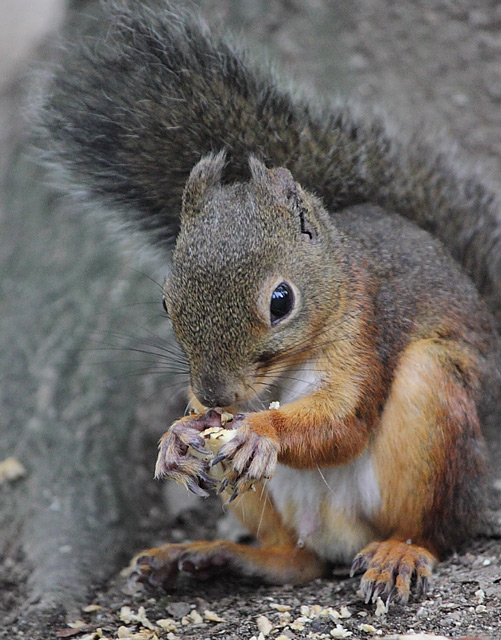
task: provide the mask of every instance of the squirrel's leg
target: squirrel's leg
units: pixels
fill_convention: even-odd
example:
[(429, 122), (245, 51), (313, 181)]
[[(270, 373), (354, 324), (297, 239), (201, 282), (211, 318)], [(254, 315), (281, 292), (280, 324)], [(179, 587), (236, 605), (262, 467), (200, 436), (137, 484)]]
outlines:
[(248, 492), (233, 503), (232, 508), (252, 534), (256, 536), (261, 544), (260, 548), (252, 547), (223, 540), (198, 542), (181, 544), (168, 544), (141, 552), (132, 560), (130, 574), (135, 580), (151, 587), (172, 587), (179, 573), (187, 573), (204, 580), (222, 573), (233, 573), (273, 584), (298, 584), (308, 582), (325, 574), (327, 566), (316, 555), (298, 546), (292, 533), (284, 526), (278, 513), (271, 502), (263, 486), (257, 486), (255, 492)]
[(388, 540), (369, 544), (354, 560), (352, 572), (365, 571), (361, 583), (361, 590), (367, 601), (378, 596), (406, 603), (413, 581), (418, 592), (426, 592), (433, 565), (438, 557), (453, 542), (456, 531), (467, 528), (464, 518), (474, 518), (475, 488), (479, 486), (484, 464), (482, 441), (475, 404), (475, 383), (477, 378), (474, 359), (457, 343), (451, 341), (421, 340), (408, 347), (401, 359), (373, 446), (373, 458), (380, 489), (381, 507), (376, 520), (377, 528)]

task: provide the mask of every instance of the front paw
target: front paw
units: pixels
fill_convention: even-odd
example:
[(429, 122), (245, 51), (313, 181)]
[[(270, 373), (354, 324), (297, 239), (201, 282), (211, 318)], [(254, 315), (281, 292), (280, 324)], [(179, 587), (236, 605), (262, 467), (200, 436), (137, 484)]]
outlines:
[(360, 586), (360, 591), (366, 603), (373, 601), (380, 597), (388, 604), (390, 600), (403, 604), (407, 603), (412, 586), (416, 596), (425, 595), (429, 587), (432, 569), (436, 561), (435, 557), (426, 549), (411, 543), (394, 540), (388, 540), (383, 542), (373, 542), (363, 549), (354, 559), (351, 570), (351, 575), (364, 571)]
[[(211, 489), (215, 489), (218, 482), (209, 476), (209, 469), (210, 451), (206, 450), (204, 438), (199, 434), (208, 428), (221, 426), (221, 415), (215, 411), (211, 410), (205, 414), (186, 416), (175, 422), (162, 437), (159, 444), (159, 451), (155, 471), (155, 478), (170, 478), (182, 484), (195, 494), (207, 498)], [(198, 452), (202, 457), (193, 456), (193, 451)]]
[(221, 448), (218, 455), (210, 462), (211, 468), (220, 463), (226, 466), (225, 476), (220, 488), (221, 492), (229, 486), (234, 490), (228, 501), (230, 502), (253, 486), (257, 482), (271, 478), (276, 468), (278, 452), (278, 442), (269, 435), (261, 434), (254, 429), (249, 418), (245, 416), (236, 416), (233, 422), (233, 427), (236, 431), (234, 436), (225, 444)]

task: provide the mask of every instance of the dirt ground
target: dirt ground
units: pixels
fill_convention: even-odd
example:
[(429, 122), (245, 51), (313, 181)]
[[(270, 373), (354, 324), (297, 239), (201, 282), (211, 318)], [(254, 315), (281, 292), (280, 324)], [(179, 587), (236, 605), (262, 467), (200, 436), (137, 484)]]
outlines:
[[(260, 640), (264, 637), (297, 640), (307, 638), (320, 640), (335, 637), (345, 637), (366, 639), (416, 633), (449, 639), (469, 636), (493, 640), (501, 639), (501, 539), (478, 539), (439, 565), (435, 573), (432, 587), (426, 599), (410, 602), (406, 607), (390, 604), (388, 611), (373, 603), (365, 604), (357, 594), (359, 578), (349, 578), (346, 569), (339, 568), (331, 579), (324, 579), (302, 586), (270, 586), (243, 584), (237, 579), (226, 576), (204, 583), (183, 579), (175, 591), (150, 593), (132, 590), (125, 576), (118, 576), (110, 582), (96, 588), (80, 611), (68, 616), (60, 610), (21, 616), (6, 633), (5, 638), (47, 639), (72, 637), (81, 640), (96, 640), (102, 637), (110, 639), (161, 640), (219, 638), (223, 640)], [(220, 508), (212, 502), (182, 513), (169, 529), (159, 533), (158, 541), (175, 541), (215, 536), (214, 526), (207, 528), (200, 523), (211, 522)], [(0, 584), (7, 588), (9, 578), (5, 574), (0, 577)], [(267, 630), (263, 616), (269, 621), (269, 636)], [(16, 586), (22, 590), (22, 582)]]
[[(495, 0), (449, 0), (400, 3), (389, 0), (365, 0), (338, 2), (336, 26), (329, 19), (331, 0), (275, 0), (265, 9), (263, 3), (214, 1), (203, 3), (208, 15), (238, 25), (252, 45), (267, 44), (272, 53), (309, 88), (342, 94), (368, 105), (377, 104), (398, 114), (399, 121), (419, 126), (426, 121), (432, 130), (445, 128), (470, 153), (484, 163), (487, 171), (496, 180), (501, 166), (501, 6)], [(404, 607), (392, 605), (387, 613), (372, 603), (365, 605), (357, 595), (358, 578), (350, 578), (341, 567), (331, 579), (318, 580), (303, 587), (246, 585), (226, 576), (210, 583), (182, 582), (176, 591), (165, 593), (132, 592), (122, 575), (93, 587), (80, 611), (40, 611), (25, 601), (25, 585), (30, 568), (22, 559), (0, 562), (0, 610), (6, 621), (0, 628), (0, 638), (36, 640), (70, 637), (85, 640), (131, 638), (135, 640), (220, 638), (224, 640), (325, 638), (340, 637), (361, 638), (386, 637), (398, 634), (427, 633), (433, 637), (458, 638), (467, 636), (501, 640), (501, 538), (494, 534), (474, 541), (439, 565), (428, 597)], [(146, 547), (159, 542), (215, 537), (217, 505), (211, 500), (181, 512), (169, 527), (157, 510), (148, 521), (139, 523)], [(0, 95), (2, 137), (5, 147), (19, 134), (18, 102), (24, 96), (10, 75)], [(501, 485), (498, 481), (492, 493), (498, 519), (501, 515)], [(29, 58), (33, 51), (29, 47), (19, 55)], [(339, 81), (335, 87), (330, 79), (335, 71)], [(10, 617), (20, 606), (22, 615)]]

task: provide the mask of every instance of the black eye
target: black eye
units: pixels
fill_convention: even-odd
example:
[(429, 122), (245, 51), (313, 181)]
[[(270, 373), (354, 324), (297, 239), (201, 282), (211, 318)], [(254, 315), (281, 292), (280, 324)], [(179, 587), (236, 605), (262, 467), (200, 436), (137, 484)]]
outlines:
[(271, 297), (270, 308), (270, 319), (273, 326), (290, 314), (294, 306), (294, 295), (292, 289), (287, 283), (284, 282), (279, 284), (273, 292)]
[(164, 310), (168, 315), (168, 310), (166, 302), (166, 298), (164, 295), (162, 298), (162, 305)]

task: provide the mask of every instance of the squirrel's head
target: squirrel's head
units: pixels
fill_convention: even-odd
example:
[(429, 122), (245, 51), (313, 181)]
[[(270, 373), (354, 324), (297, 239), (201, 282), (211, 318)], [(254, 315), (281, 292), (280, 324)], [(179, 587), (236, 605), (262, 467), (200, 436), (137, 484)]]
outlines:
[(334, 239), (326, 213), (318, 199), (304, 191), (285, 168), (268, 169), (254, 157), (249, 160), (251, 178), (247, 183), (223, 184), (224, 153), (204, 157), (192, 170), (184, 192), (180, 231), (173, 256), (173, 269), (165, 284), (165, 299), (175, 332), (189, 360), (193, 392), (206, 407), (225, 407), (249, 400), (266, 387), (273, 370), (283, 368), (285, 359), (302, 360), (312, 338), (332, 312), (339, 280), (333, 256), (333, 244), (337, 246), (341, 239)]

